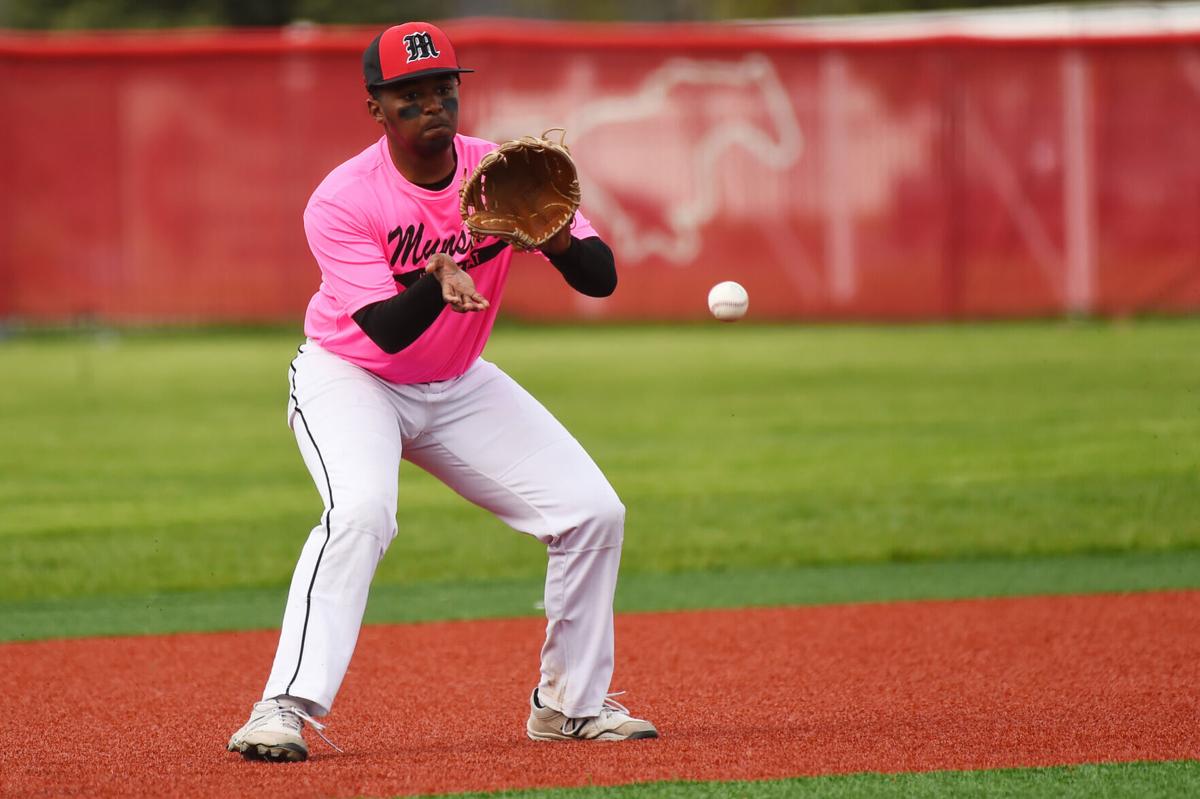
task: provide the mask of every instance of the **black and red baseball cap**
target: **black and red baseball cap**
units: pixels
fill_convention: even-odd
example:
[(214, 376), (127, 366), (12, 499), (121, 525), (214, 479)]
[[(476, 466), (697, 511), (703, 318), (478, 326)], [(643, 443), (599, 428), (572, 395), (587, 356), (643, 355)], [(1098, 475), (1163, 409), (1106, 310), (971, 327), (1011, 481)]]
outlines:
[(373, 40), (363, 53), (363, 66), (364, 80), (368, 89), (434, 75), (470, 72), (475, 70), (461, 68), (449, 39), (441, 29), (427, 22), (410, 22), (388, 28)]

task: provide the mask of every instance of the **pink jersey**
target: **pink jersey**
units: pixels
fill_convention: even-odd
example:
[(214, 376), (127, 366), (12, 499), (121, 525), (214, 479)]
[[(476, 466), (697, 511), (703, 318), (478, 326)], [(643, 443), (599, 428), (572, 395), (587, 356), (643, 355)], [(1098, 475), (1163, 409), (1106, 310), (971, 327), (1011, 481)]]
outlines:
[[(327, 351), (395, 383), (440, 381), (460, 376), (482, 353), (498, 312), (513, 251), (492, 237), (475, 243), (464, 226), (459, 211), (459, 191), (463, 179), (496, 144), (458, 134), (454, 142), (458, 165), (452, 183), (441, 191), (429, 191), (407, 181), (393, 166), (385, 137), (333, 170), (314, 192), (303, 215), (308, 244), (321, 270), (322, 283), (308, 305), (304, 333)], [(375, 345), (350, 316), (368, 304), (387, 299), (405, 290), (398, 277), (411, 272), (421, 273), (429, 256), (443, 251), (467, 267), (479, 293), (488, 299), (491, 307), (481, 312), (457, 313), (445, 308), (433, 325), (414, 342), (397, 354), (388, 354)], [(577, 214), (572, 233), (579, 239), (598, 235), (581, 213)]]

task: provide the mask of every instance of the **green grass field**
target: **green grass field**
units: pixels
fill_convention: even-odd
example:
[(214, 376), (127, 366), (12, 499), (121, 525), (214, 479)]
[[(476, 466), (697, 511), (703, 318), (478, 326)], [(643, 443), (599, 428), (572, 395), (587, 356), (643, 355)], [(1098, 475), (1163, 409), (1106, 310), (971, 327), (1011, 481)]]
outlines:
[[(559, 416), (599, 461), (629, 508), (624, 575), (793, 568), (817, 564), (1200, 548), (1200, 372), (1200, 322), (1180, 321), (1124, 325), (1040, 324), (895, 328), (735, 327), (501, 328), (487, 351)], [(319, 518), (319, 502), (284, 422), (286, 368), (298, 340), (292, 333), (17, 339), (0, 344), (0, 366), (8, 382), (0, 398), (1, 602), (283, 586), (305, 534)], [(400, 532), (376, 579), (380, 586), (540, 577), (541, 549), (408, 465), (402, 471)]]
[[(1200, 587), (1200, 319), (1111, 324), (1054, 322), (904, 327), (717, 326), (499, 327), (487, 353), (555, 412), (593, 454), (629, 507), (619, 608), (631, 610)], [(284, 420), (287, 366), (300, 339), (290, 331), (28, 335), (0, 341), (0, 507), (0, 639), (275, 626), (298, 550), (321, 510)], [(542, 549), (407, 464), (401, 471), (400, 532), (375, 578), (369, 621), (534, 614), (544, 566)], [(976, 794), (975, 776), (929, 777), (874, 777), (842, 791), (841, 778), (800, 781), (774, 795), (854, 796), (913, 779), (905, 795)], [(1167, 780), (1168, 787), (1200, 786), (1193, 764), (1070, 771), (1120, 794), (1129, 780)], [(1069, 793), (1060, 774), (1030, 770), (997, 778), (995, 796)], [(760, 795), (716, 785), (613, 791), (612, 796)]]
[(751, 782), (686, 782), (652, 783), (613, 787), (519, 791), (485, 794), (459, 794), (458, 799), (662, 799), (792, 799), (854, 799), (865, 796), (904, 799), (945, 799), (949, 797), (976, 797), (980, 799), (1021, 799), (1032, 796), (1052, 796), (1058, 799), (1165, 799), (1195, 794), (1188, 788), (1200, 786), (1200, 763), (1190, 762), (1110, 764), (1030, 769), (1009, 769), (974, 772), (942, 772), (903, 774), (868, 774)]

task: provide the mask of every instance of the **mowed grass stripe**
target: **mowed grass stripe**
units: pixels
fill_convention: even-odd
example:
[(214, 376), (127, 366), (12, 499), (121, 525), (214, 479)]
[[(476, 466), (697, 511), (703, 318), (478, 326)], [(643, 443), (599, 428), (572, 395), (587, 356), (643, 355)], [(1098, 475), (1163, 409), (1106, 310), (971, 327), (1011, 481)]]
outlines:
[[(626, 612), (1050, 594), (1074, 594), (1200, 588), (1200, 550), (1152, 553), (1102, 553), (1065, 556), (799, 567), (790, 569), (622, 576), (618, 589), (617, 610)], [(286, 588), (173, 593), (0, 604), (0, 640), (32, 640), (50, 638), (272, 628), (279, 625)], [(366, 621), (384, 623), (540, 615), (541, 581), (536, 578), (466, 583), (432, 583), (376, 586), (371, 594)]]
[(1175, 762), (1104, 764), (1043, 768), (889, 774), (861, 774), (750, 782), (675, 782), (638, 784), (625, 786), (454, 794), (455, 799), (785, 799), (860, 799), (864, 797), (903, 797), (907, 799), (948, 799), (967, 796), (982, 799), (1028, 799), (1032, 797), (1055, 797), (1059, 799), (1092, 799), (1096, 797), (1140, 799), (1192, 796), (1200, 794), (1200, 761), (1179, 761)]

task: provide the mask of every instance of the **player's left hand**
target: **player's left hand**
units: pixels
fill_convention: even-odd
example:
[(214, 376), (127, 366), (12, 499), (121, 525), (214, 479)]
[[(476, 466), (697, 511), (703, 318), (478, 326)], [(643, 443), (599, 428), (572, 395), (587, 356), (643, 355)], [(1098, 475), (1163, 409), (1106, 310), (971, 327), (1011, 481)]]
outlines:
[[(460, 192), (460, 214), (471, 235), (477, 239), (494, 236), (510, 243), (514, 248), (525, 251), (537, 249), (554, 254), (565, 251), (570, 239), (562, 237), (563, 229), (568, 227), (580, 204), (580, 189), (577, 170), (571, 155), (562, 140), (556, 143), (546, 139), (549, 129), (540, 137), (527, 136), (504, 143), (483, 158), (465, 181)], [(556, 250), (551, 242), (557, 238), (561, 250)]]

